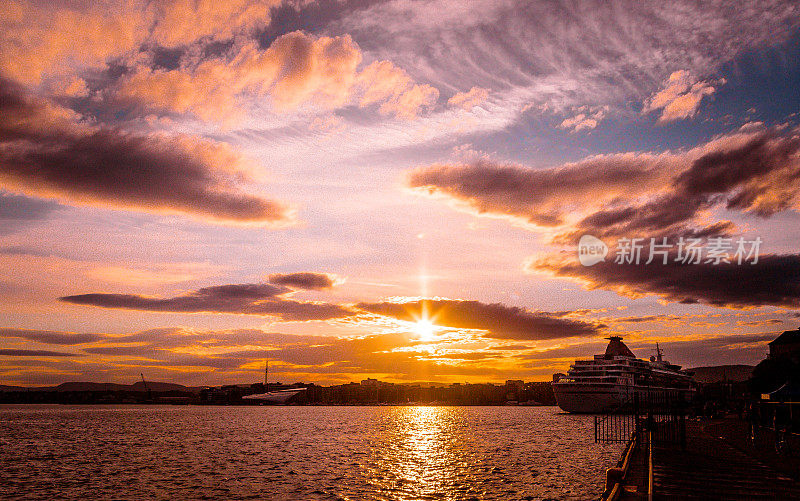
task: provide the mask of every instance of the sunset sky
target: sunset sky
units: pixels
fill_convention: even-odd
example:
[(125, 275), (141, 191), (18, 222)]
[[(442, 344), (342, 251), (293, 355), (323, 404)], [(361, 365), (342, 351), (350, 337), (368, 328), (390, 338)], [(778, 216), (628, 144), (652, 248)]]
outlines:
[[(9, 1), (0, 23), (0, 385), (51, 385), (75, 380), (130, 383), (139, 377), (195, 385), (258, 382), (267, 358), (275, 381), (335, 384), (372, 377), (387, 381), (501, 382), (507, 379), (548, 380), (575, 359), (603, 351), (608, 335), (622, 335), (637, 356), (649, 357), (658, 341), (670, 361), (687, 366), (759, 362), (777, 333), (800, 326), (800, 11), (796, 2), (600, 2), (295, 0), (28, 1)], [(681, 238), (762, 240), (757, 262), (682, 264), (671, 249), (666, 264), (616, 264), (614, 253), (620, 239)], [(580, 265), (575, 244), (587, 233), (611, 246), (607, 260), (590, 267)]]

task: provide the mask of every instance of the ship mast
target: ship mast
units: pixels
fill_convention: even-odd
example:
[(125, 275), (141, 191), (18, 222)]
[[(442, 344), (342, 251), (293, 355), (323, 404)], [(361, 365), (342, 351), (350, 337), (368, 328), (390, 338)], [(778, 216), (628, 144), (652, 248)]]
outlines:
[(143, 375), (143, 373), (139, 373), (143, 384), (147, 393), (147, 399), (150, 400), (152, 399), (152, 394), (151, 390), (146, 381)]
[(656, 343), (657, 361), (662, 362), (662, 355), (663, 353), (659, 346), (658, 342)]
[(264, 381), (265, 391), (266, 391), (268, 383), (268, 366), (269, 362), (267, 358), (265, 365)]

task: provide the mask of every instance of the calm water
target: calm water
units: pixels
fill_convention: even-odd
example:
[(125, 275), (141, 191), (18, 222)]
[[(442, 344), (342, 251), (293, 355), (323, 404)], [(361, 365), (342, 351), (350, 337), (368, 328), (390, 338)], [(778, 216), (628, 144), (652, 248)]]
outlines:
[(621, 447), (593, 444), (593, 417), (568, 415), (552, 407), (224, 407), (160, 406), (77, 407), (67, 406), (0, 406), (0, 499), (84, 499), (88, 498), (123, 499), (316, 499), (597, 499), (605, 470), (617, 460)]

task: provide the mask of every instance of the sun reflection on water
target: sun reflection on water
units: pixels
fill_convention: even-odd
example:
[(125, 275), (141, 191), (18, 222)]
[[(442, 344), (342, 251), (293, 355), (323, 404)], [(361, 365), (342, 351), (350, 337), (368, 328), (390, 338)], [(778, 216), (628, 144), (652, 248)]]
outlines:
[(463, 414), (458, 408), (430, 406), (396, 407), (385, 434), (378, 438), (374, 449), (377, 470), (385, 473), (376, 478), (377, 487), (391, 497), (398, 499), (418, 499), (431, 498), (442, 499), (461, 498), (466, 494), (479, 496), (480, 492), (475, 491), (470, 476), (475, 469), (477, 458), (471, 446), (470, 437), (465, 433), (466, 425)]

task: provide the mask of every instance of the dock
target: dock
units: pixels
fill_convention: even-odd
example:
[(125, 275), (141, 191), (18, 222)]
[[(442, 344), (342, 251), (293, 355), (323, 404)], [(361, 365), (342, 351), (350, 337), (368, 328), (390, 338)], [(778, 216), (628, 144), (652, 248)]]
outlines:
[(763, 432), (755, 442), (749, 440), (748, 425), (739, 419), (697, 421), (687, 420), (685, 428), (686, 436), (685, 445), (648, 441), (646, 433), (626, 450), (617, 468), (609, 472), (609, 479), (603, 499), (640, 500), (708, 499), (730, 500), (753, 499), (800, 499), (800, 486), (796, 480), (797, 476), (798, 459), (779, 454), (765, 446), (772, 438)]

